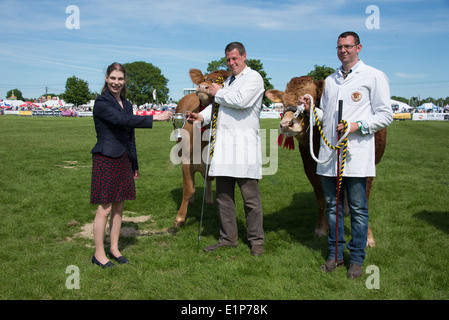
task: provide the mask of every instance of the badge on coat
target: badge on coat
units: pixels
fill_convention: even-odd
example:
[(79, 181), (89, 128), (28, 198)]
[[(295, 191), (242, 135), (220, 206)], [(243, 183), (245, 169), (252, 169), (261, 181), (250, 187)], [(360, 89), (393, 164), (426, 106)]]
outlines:
[(354, 102), (359, 102), (362, 98), (362, 94), (360, 92), (356, 91), (352, 93), (351, 97)]

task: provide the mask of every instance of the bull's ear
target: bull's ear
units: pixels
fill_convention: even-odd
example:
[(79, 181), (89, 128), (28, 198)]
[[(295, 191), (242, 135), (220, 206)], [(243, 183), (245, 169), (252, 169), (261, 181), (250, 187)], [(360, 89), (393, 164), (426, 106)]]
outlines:
[(220, 70), (220, 74), (224, 79), (225, 81), (231, 74), (229, 71), (225, 70)]
[(272, 101), (276, 103), (281, 103), (284, 93), (283, 91), (272, 89), (265, 91), (265, 96)]
[(203, 82), (204, 78), (203, 72), (197, 69), (190, 69), (189, 74), (191, 78), (192, 82), (198, 85)]
[(317, 82), (317, 100), (319, 101), (324, 91), (325, 84), (325, 80), (320, 80), (318, 81)]

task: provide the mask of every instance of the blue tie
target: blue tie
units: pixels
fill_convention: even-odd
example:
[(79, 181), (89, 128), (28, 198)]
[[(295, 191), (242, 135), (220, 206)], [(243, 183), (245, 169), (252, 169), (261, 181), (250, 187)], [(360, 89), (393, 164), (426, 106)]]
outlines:
[(228, 85), (232, 85), (230, 84), (235, 80), (235, 76), (233, 74), (231, 77)]

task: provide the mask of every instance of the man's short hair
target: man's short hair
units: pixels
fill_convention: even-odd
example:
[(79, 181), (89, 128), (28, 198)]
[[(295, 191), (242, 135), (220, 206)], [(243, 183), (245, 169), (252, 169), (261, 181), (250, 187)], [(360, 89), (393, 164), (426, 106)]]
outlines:
[(360, 43), (360, 39), (357, 33), (356, 33), (352, 31), (348, 31), (343, 33), (337, 38), (345, 38), (349, 36), (353, 36), (355, 40), (355, 45), (359, 45)]
[(243, 44), (239, 42), (232, 42), (227, 45), (225, 49), (225, 54), (228, 52), (233, 51), (231, 50), (237, 49), (240, 55), (243, 56), (246, 52), (245, 48)]

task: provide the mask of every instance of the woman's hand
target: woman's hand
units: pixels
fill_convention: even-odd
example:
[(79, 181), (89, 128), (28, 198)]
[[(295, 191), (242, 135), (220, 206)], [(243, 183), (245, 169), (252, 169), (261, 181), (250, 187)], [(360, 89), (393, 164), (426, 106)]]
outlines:
[(172, 112), (168, 111), (167, 111), (160, 114), (153, 115), (153, 120), (158, 121), (169, 121), (172, 117)]

